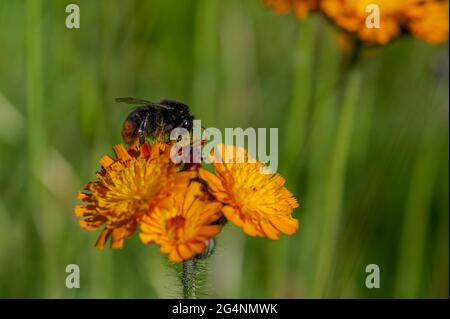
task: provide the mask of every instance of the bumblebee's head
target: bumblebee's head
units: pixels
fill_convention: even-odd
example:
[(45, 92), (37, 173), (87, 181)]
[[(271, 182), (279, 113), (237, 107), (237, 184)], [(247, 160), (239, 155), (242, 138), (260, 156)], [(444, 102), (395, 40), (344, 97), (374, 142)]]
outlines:
[(193, 121), (194, 117), (191, 114), (188, 105), (178, 101), (164, 99), (160, 101), (160, 104), (170, 106), (173, 110), (174, 114), (177, 114), (174, 118), (174, 123), (173, 123), (175, 127), (181, 127), (191, 131), (193, 126)]
[(178, 126), (186, 129), (189, 131), (191, 131), (193, 127), (193, 121), (194, 117), (191, 115), (189, 114), (185, 116), (181, 118), (180, 117), (180, 122)]

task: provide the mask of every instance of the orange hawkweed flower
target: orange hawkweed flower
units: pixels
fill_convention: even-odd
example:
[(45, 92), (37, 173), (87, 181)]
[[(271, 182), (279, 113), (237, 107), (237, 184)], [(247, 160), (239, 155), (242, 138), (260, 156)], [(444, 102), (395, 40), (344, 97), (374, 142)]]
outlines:
[[(291, 235), (295, 233), (299, 226), (298, 220), (294, 219), (291, 215), (293, 208), (298, 207), (298, 203), (291, 193), (284, 186), (285, 180), (278, 174), (266, 174), (260, 173), (265, 166), (257, 161), (251, 161), (246, 151), (242, 148), (220, 145), (219, 148), (222, 159), (225, 151), (233, 156), (234, 161), (230, 163), (229, 160), (213, 163), (216, 175), (200, 167), (198, 176), (207, 183), (209, 192), (218, 200), (224, 204), (222, 211), (227, 219), (240, 228), (248, 235), (253, 236), (267, 237), (271, 239), (278, 239), (280, 233)], [(243, 163), (235, 158), (245, 159)]]
[(100, 161), (102, 168), (96, 175), (97, 181), (88, 183), (84, 188), (89, 192), (80, 192), (77, 197), (87, 204), (75, 206), (75, 215), (83, 218), (78, 222), (83, 229), (95, 230), (104, 224), (104, 228), (99, 237), (96, 244), (96, 248), (103, 248), (106, 241), (111, 238), (111, 248), (122, 248), (124, 239), (130, 237), (135, 231), (137, 225), (144, 215), (149, 214), (161, 201), (170, 196), (171, 192), (186, 188), (191, 178), (195, 177), (196, 172), (178, 172), (179, 167), (170, 161), (169, 153), (171, 149), (165, 144), (157, 143), (153, 145), (145, 144), (138, 149), (133, 147), (127, 150), (123, 145), (117, 145), (113, 148), (117, 159), (105, 155)]
[(319, 0), (264, 0), (264, 4), (273, 8), (277, 13), (282, 14), (286, 13), (292, 9), (298, 18), (302, 19), (305, 18), (309, 12), (317, 9)]
[(428, 0), (417, 3), (407, 8), (405, 14), (408, 19), (408, 28), (412, 35), (432, 44), (436, 44), (445, 42), (448, 40), (449, 26), (449, 1), (442, 1)]
[(155, 243), (161, 246), (160, 251), (168, 255), (169, 260), (173, 262), (180, 262), (191, 258), (205, 251), (207, 240), (213, 237), (220, 232), (221, 226), (217, 224), (212, 224), (222, 216), (221, 211), (222, 205), (208, 194), (201, 183), (192, 181), (187, 189), (177, 192), (163, 204), (157, 207), (152, 214), (144, 216), (141, 222), (141, 228), (140, 239), (144, 244)]

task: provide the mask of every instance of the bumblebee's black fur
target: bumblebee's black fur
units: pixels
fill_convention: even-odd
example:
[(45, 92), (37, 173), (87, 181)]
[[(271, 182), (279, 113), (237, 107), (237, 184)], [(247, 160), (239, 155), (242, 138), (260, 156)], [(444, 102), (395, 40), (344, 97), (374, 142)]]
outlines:
[[(126, 119), (124, 124), (124, 128), (122, 135), (126, 143), (131, 144), (131, 141), (138, 139), (141, 145), (145, 142), (145, 137), (160, 137), (170, 133), (172, 129), (180, 127), (190, 131), (192, 130), (194, 116), (191, 115), (189, 106), (179, 101), (164, 99), (157, 103), (130, 98), (120, 98), (116, 101), (134, 104), (143, 104), (131, 112)], [(125, 130), (125, 123), (131, 124)]]

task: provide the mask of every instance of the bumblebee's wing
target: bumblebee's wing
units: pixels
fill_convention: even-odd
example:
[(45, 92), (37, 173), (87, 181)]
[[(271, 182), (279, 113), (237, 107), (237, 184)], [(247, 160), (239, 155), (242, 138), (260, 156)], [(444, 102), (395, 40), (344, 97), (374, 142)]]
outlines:
[(122, 97), (120, 98), (115, 98), (116, 102), (123, 103), (133, 104), (138, 105), (143, 105), (158, 108), (162, 108), (170, 110), (173, 109), (173, 108), (167, 105), (163, 105), (158, 103), (156, 103), (142, 99), (140, 99), (129, 97)]
[(155, 104), (152, 102), (147, 100), (134, 98), (130, 97), (119, 97), (121, 98), (116, 98), (115, 101), (120, 103), (121, 102), (131, 104), (137, 104), (142, 105), (151, 104)]

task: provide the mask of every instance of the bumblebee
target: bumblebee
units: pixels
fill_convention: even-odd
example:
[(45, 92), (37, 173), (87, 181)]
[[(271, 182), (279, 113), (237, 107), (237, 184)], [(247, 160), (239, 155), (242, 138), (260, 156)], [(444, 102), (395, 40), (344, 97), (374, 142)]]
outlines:
[(188, 105), (178, 101), (173, 100), (163, 99), (158, 103), (145, 100), (128, 97), (121, 98), (116, 98), (116, 102), (121, 102), (135, 105), (139, 105), (128, 115), (123, 124), (121, 135), (125, 143), (129, 145), (144, 144), (147, 138), (160, 139), (170, 133), (173, 128), (184, 128), (191, 132), (194, 118), (191, 114)]

